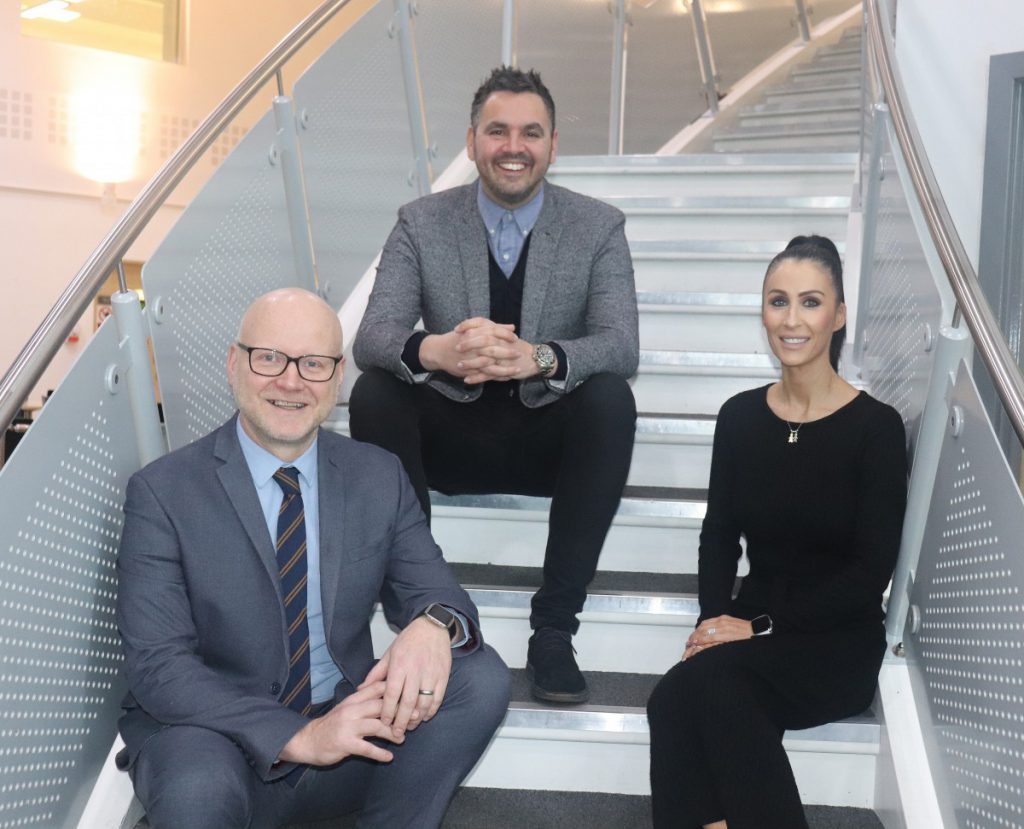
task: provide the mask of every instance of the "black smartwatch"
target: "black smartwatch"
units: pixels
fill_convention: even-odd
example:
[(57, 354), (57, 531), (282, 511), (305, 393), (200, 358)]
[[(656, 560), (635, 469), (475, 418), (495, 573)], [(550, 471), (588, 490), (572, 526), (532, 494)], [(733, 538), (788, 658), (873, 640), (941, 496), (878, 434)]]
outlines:
[(773, 630), (773, 623), (771, 617), (765, 613), (751, 620), (751, 624), (753, 636), (766, 636), (771, 634)]
[(438, 603), (433, 603), (427, 607), (421, 616), (432, 623), (440, 627), (447, 629), (451, 641), (454, 641), (458, 630), (456, 615), (444, 606)]

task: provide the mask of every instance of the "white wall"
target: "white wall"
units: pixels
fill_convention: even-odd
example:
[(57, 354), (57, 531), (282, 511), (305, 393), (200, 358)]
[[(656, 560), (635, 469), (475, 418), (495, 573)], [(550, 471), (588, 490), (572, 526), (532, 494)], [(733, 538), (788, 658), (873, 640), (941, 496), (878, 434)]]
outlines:
[[(6, 102), (7, 130), (0, 138), (0, 275), (5, 293), (5, 324), (0, 325), (0, 373), (7, 368), (87, 256), (117, 221), (131, 199), (195, 127), (284, 35), (322, 2), (317, 0), (187, 0), (182, 63), (170, 64), (21, 36), (19, 22), (20, 0), (0, 0), (0, 102)], [(73, 112), (77, 98), (90, 95), (90, 112), (112, 107), (100, 123), (115, 124), (121, 99), (137, 114), (129, 131), (137, 140), (131, 177), (116, 185), (116, 202), (101, 204), (102, 185), (82, 174), (75, 152)], [(249, 126), (265, 111), (276, 88), (272, 85), (236, 119), (236, 129), (218, 142), (131, 251), (128, 259), (146, 260), (190, 197)], [(307, 63), (373, 0), (356, 0), (337, 22), (323, 31), (284, 72), (288, 87)], [(30, 400), (37, 401), (44, 390), (55, 386), (92, 335), (91, 313), (79, 326), (80, 342), (65, 344)], [(115, 141), (126, 130), (116, 127), (104, 131), (102, 141)]]
[(1019, 0), (897, 0), (897, 56), (912, 111), (943, 194), (962, 241), (976, 269), (978, 263), (987, 109), (989, 59), (992, 55), (1024, 51), (1024, 3)]

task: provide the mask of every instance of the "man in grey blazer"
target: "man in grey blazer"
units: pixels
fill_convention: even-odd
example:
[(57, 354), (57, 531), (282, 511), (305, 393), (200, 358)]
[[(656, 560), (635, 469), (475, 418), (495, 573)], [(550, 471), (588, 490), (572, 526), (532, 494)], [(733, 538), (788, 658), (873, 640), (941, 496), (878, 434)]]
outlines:
[(542, 585), (533, 598), (527, 664), (536, 698), (561, 702), (582, 702), (589, 696), (571, 642), (604, 539), (619, 502), (629, 469), (636, 414), (628, 379), (638, 365), (638, 318), (632, 266), (620, 210), (546, 182), (544, 176), (557, 151), (554, 103), (538, 74), (501, 67), (477, 90), (472, 105), (466, 148), (479, 173), (479, 182), (422, 198), (404, 207), (382, 253), (376, 280), (353, 350), (362, 371), (349, 400), (352, 435), (391, 450), (401, 457), (425, 512), (430, 513), (429, 486), (446, 493), (514, 493), (552, 497)]
[[(226, 365), (239, 413), (215, 432), (150, 464), (129, 480), (118, 566), (117, 622), (123, 639), (129, 691), (119, 726), (126, 746), (117, 761), (129, 771), (153, 829), (271, 827), (361, 811), (360, 827), (439, 827), (451, 795), (481, 754), (507, 708), (510, 679), (498, 655), (482, 644), (475, 607), (440, 555), (407, 477), (392, 454), (319, 429), (336, 402), (341, 372), (342, 331), (332, 308), (311, 293), (287, 288), (261, 297), (246, 312)], [(377, 599), (398, 635), (379, 661), (374, 662), (369, 623)]]

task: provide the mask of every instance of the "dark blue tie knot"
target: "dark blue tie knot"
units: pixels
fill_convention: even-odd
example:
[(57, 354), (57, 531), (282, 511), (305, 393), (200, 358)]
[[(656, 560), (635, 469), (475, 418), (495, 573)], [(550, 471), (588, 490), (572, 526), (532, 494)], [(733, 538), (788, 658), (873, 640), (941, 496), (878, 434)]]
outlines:
[(294, 467), (281, 467), (274, 473), (273, 478), (281, 488), (285, 495), (295, 495), (300, 494), (299, 479), (299, 470)]

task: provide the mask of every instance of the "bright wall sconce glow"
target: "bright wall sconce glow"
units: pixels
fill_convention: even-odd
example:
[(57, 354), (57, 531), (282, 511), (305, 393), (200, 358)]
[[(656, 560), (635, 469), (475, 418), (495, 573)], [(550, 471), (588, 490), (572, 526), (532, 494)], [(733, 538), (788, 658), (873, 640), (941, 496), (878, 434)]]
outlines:
[(58, 22), (69, 22), (81, 17), (80, 13), (68, 9), (69, 3), (64, 0), (49, 0), (43, 3), (21, 11), (21, 17), (27, 19), (43, 19)]
[(71, 133), (75, 168), (82, 175), (95, 182), (109, 184), (130, 180), (135, 176), (140, 144), (141, 103), (139, 97), (123, 91), (104, 90), (103, 92), (84, 92), (73, 95), (70, 104)]

